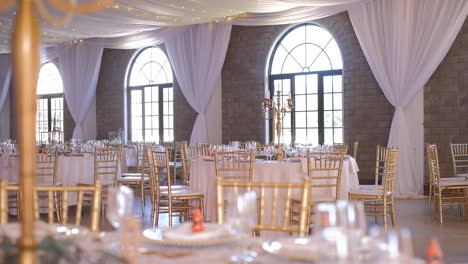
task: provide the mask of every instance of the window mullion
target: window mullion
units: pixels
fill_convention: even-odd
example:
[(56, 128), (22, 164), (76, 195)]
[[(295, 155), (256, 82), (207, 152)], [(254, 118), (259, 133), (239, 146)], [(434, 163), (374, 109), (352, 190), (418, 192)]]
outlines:
[(145, 127), (145, 119), (146, 115), (145, 110), (145, 89), (143, 88), (141, 89), (142, 93), (141, 103), (142, 109), (142, 129), (142, 138), (144, 142), (146, 142)]
[(319, 130), (318, 128), (319, 136), (319, 144), (324, 144), (324, 100), (323, 81), (323, 74), (318, 74), (318, 120)]
[(158, 91), (158, 95), (159, 105), (158, 103), (159, 111), (159, 136), (160, 140), (164, 141), (164, 129), (163, 124), (164, 110), (163, 103), (164, 105), (163, 98), (163, 89), (165, 88), (157, 86)]
[[(296, 139), (296, 135), (295, 130), (296, 132), (295, 119), (296, 117), (295, 112), (295, 108), (293, 108), (290, 113), (291, 117), (290, 115), (291, 125), (290, 123), (291, 131), (291, 144), (295, 144)], [(295, 100), (295, 76), (291, 76), (290, 78), (291, 90), (291, 97), (293, 101), (293, 105), (295, 105), (296, 101)]]

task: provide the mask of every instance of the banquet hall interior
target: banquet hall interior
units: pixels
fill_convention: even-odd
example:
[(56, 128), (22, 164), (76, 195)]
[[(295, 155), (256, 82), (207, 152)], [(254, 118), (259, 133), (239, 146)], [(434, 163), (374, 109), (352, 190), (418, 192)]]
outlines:
[(0, 245), (0, 263), (48, 263), (53, 257), (67, 263), (440, 263), (468, 263), (468, 48), (468, 0), (48, 0), (0, 0)]

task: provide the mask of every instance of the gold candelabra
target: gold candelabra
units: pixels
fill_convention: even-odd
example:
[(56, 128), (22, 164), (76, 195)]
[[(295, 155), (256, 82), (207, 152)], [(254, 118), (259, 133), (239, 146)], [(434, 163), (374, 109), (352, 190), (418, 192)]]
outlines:
[[(273, 97), (276, 97), (276, 102), (269, 98), (265, 98), (262, 105), (262, 112), (267, 114), (267, 119), (271, 120), (272, 132), (273, 130), (271, 142), (274, 143), (275, 141), (275, 137), (274, 132), (276, 127), (277, 143), (279, 147), (281, 143), (282, 120), (286, 114), (290, 112), (294, 106), (293, 102), (291, 98), (287, 98), (287, 104), (286, 108), (282, 105), (281, 91), (278, 89)], [(276, 123), (274, 122), (276, 117)]]
[(108, 6), (113, 0), (97, 0), (93, 3), (88, 3), (81, 5), (76, 5), (63, 0), (48, 0), (50, 6), (65, 13), (64, 19), (56, 18), (50, 15), (44, 7), (42, 0), (0, 0), (0, 12), (13, 6), (17, 1), (17, 8), (12, 39), (12, 56), (13, 74), (16, 91), (16, 110), (18, 114), (17, 122), (20, 157), (20, 188), (21, 194), (20, 207), (22, 211), (21, 218), (21, 236), (18, 242), (20, 249), (20, 263), (36, 263), (36, 247), (37, 243), (34, 234), (34, 213), (33, 186), (35, 182), (35, 128), (36, 106), (36, 89), (39, 67), (39, 51), (41, 36), (38, 20), (36, 16), (35, 10), (47, 21), (53, 25), (65, 24), (73, 14), (83, 14), (93, 12)]

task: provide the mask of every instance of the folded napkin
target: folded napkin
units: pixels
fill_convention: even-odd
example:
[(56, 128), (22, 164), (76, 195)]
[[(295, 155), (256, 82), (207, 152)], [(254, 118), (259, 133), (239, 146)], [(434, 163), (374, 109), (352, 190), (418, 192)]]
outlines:
[(166, 239), (170, 240), (189, 241), (205, 240), (219, 238), (229, 235), (227, 228), (223, 225), (211, 223), (205, 223), (205, 229), (203, 232), (195, 233), (192, 232), (192, 223), (185, 223), (165, 230), (163, 235), (165, 240)]

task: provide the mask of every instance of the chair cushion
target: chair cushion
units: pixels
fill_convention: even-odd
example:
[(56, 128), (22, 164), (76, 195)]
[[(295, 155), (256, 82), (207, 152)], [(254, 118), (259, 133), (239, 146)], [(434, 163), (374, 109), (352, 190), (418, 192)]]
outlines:
[[(126, 176), (128, 177), (124, 177), (118, 178), (118, 180), (116, 181), (123, 182), (132, 182), (141, 181), (141, 176)], [(145, 176), (144, 179), (145, 182), (149, 181), (149, 177), (147, 176)]]
[(466, 186), (468, 189), (468, 180), (441, 180), (438, 185), (437, 183), (436, 185), (445, 186)]
[[(378, 196), (383, 196), (383, 192), (384, 192), (383, 186), (379, 185), (361, 185), (357, 188), (352, 189), (349, 193), (351, 195), (359, 195)], [(391, 192), (387, 192), (386, 195), (391, 195)]]
[[(132, 173), (124, 172), (126, 173), (121, 173), (121, 177), (123, 178), (132, 177), (141, 177), (141, 173)], [(144, 177), (148, 177), (148, 174), (146, 173), (145, 172)]]
[[(189, 187), (184, 185), (172, 185), (171, 188), (173, 190), (189, 190)], [(168, 187), (166, 186), (160, 186), (160, 189), (163, 191), (168, 189)]]
[[(172, 191), (171, 193), (173, 197), (178, 197), (195, 196), (201, 196), (205, 195), (201, 192), (195, 192), (187, 189), (185, 190), (180, 190)], [(161, 195), (166, 196), (167, 194), (167, 192), (163, 192), (165, 191), (161, 192)]]

